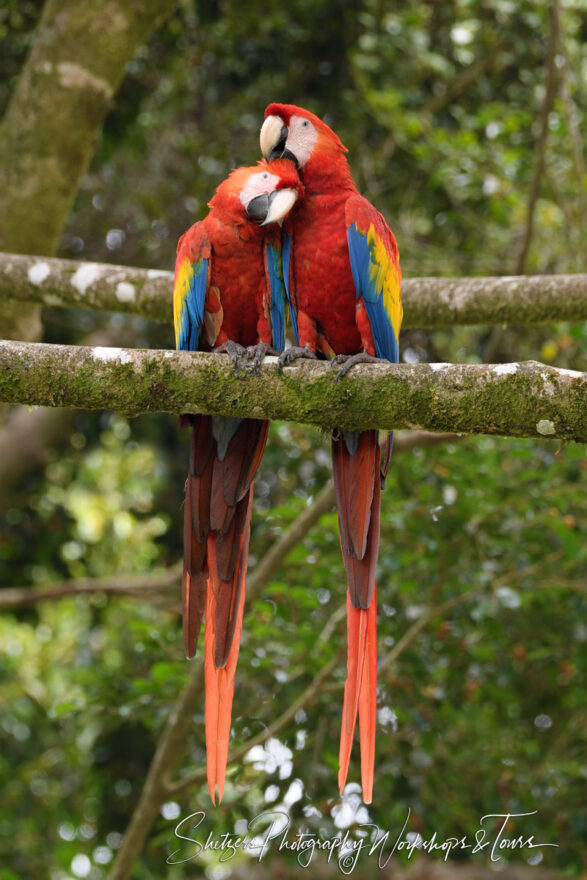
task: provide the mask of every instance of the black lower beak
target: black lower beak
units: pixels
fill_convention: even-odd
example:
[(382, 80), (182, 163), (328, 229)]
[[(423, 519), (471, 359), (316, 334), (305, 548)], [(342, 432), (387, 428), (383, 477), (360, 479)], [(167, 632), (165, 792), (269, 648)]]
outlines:
[(255, 198), (246, 206), (246, 212), (249, 218), (258, 222), (263, 222), (268, 214), (269, 208), (269, 195), (263, 195)]
[(290, 150), (286, 149), (282, 149), (278, 146), (273, 149), (269, 156), (269, 160), (278, 159), (288, 159), (292, 161), (299, 170), (299, 164), (297, 158)]
[(296, 156), (288, 149), (284, 149), (282, 153), (280, 158), (287, 159), (291, 160), (295, 165), (298, 170), (299, 168), (299, 164)]
[(297, 158), (291, 151), (286, 148), (287, 139), (289, 132), (287, 126), (283, 125), (280, 134), (280, 138), (279, 140), (272, 149), (269, 156), (269, 160), (285, 158), (293, 161), (297, 169), (299, 167)]

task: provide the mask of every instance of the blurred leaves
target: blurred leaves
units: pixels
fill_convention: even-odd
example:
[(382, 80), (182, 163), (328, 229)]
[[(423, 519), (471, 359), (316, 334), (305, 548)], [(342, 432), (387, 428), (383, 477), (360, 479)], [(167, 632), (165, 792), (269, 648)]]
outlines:
[[(581, 678), (584, 674), (586, 628), (580, 621), (585, 551), (577, 540), (584, 505), (582, 453), (573, 446), (558, 452), (550, 445), (481, 438), (396, 457), (384, 497), (379, 589), (381, 608), (379, 631), (382, 656), (427, 609), (472, 590), (476, 596), (429, 623), (381, 679), (379, 712), (397, 718), (397, 732), (383, 725), (378, 734), (377, 797), (368, 815), (383, 828), (392, 828), (410, 805), (414, 813), (411, 829), (434, 828), (441, 837), (470, 833), (485, 811), (539, 810), (534, 828), (542, 839), (564, 841), (566, 866), (580, 861), (579, 836), (567, 826), (567, 818), (580, 813), (580, 758), (583, 745)], [(57, 845), (54, 813), (73, 826), (90, 798), (100, 825), (100, 844), (110, 833), (122, 831), (131, 805), (129, 784), (136, 797), (157, 735), (186, 676), (177, 610), (166, 614), (146, 603), (123, 599), (105, 603), (97, 596), (39, 605), (35, 611), (4, 617), (0, 634), (3, 662), (1, 723), (8, 753), (21, 764), (18, 808), (10, 793), (15, 784), (4, 778), (12, 810), (46, 816), (47, 835)], [(237, 681), (232, 741), (238, 746), (260, 731), (296, 699), (345, 638), (343, 617), (336, 612), (344, 604), (344, 577), (333, 514), (327, 516), (285, 562), (281, 574), (247, 615)], [(293, 777), (300, 778), (304, 795), (291, 808), (294, 822), (310, 807), (321, 811), (320, 827), (334, 835), (335, 770), (344, 667), (341, 663), (328, 688), (279, 735), (279, 741), (292, 752), (291, 769), (284, 778), (277, 769), (258, 770), (247, 761), (232, 768), (226, 808), (211, 811), (204, 788), (197, 787), (182, 796), (182, 815), (203, 806), (214, 829), (230, 830), (239, 818), (251, 819), (264, 804), (263, 791), (270, 785), (284, 798)], [(274, 490), (273, 527), (284, 529), (301, 502), (280, 497), (288, 491), (278, 484)], [(201, 766), (203, 758), (203, 712), (194, 717), (193, 739), (186, 743), (189, 769)], [(171, 829), (161, 837), (142, 875), (156, 876)], [(273, 426), (285, 471), (295, 473), (298, 459), (284, 455), (282, 426)], [(258, 557), (267, 536), (259, 509), (251, 552)], [(95, 841), (77, 847), (91, 857)], [(320, 449), (318, 433), (308, 437)], [(23, 829), (12, 832), (24, 842)], [(29, 858), (37, 850), (29, 840)]]

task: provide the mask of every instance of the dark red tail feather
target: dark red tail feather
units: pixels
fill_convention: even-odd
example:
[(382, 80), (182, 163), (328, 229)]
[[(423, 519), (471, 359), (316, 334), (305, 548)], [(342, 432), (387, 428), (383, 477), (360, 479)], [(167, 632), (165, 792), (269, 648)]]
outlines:
[(189, 470), (194, 475), (199, 476), (203, 471), (214, 448), (214, 441), (212, 433), (212, 417), (207, 415), (192, 415), (192, 427)]
[(184, 564), (182, 582), (183, 613), (184, 644), (187, 658), (192, 658), (195, 654), (205, 608), (207, 572), (206, 559), (206, 536), (203, 541), (199, 540), (194, 525), (193, 506), (194, 502), (193, 481), (198, 480), (189, 473), (186, 482), (184, 513)]
[[(341, 546), (347, 573), (349, 590), (355, 608), (368, 608), (374, 586), (379, 539), (378, 514), (380, 503), (379, 452), (377, 431), (367, 431), (360, 433), (355, 453), (350, 453), (344, 437), (332, 441), (333, 473), (337, 501)], [(373, 513), (377, 514), (377, 523), (373, 518)]]
[(183, 623), (185, 652), (188, 659), (192, 659), (195, 655), (205, 609), (206, 595), (206, 585), (208, 573), (206, 568), (200, 575), (194, 576), (184, 570), (182, 582), (183, 604)]
[(224, 667), (227, 662), (233, 640), (240, 598), (240, 591), (244, 586), (244, 582), (240, 575), (240, 570), (248, 555), (248, 540), (243, 544), (243, 536), (249, 524), (250, 510), (250, 503), (252, 496), (252, 487), (238, 504), (229, 528), (225, 535), (211, 538), (210, 543), (214, 543), (212, 564), (212, 546), (209, 552), (210, 569), (217, 574), (215, 621), (215, 663), (217, 667)]

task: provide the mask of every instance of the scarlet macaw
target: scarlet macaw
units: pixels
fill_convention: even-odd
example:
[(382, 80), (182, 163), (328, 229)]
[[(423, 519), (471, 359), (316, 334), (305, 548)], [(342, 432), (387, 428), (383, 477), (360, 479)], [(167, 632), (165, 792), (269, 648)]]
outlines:
[[(212, 801), (223, 796), (235, 674), (241, 633), (254, 478), (264, 452), (269, 421), (204, 415), (182, 417), (193, 425), (184, 512), (183, 623), (187, 658), (194, 657), (202, 619), (205, 614), (205, 705), (208, 785)], [(285, 307), (279, 222), (292, 207), (303, 189), (292, 161), (280, 160), (236, 169), (221, 183), (210, 203), (207, 218), (193, 225), (178, 241), (173, 298), (176, 348), (187, 350), (226, 350), (235, 360), (246, 352), (257, 364), (271, 346), (281, 351), (284, 345)]]
[[(341, 374), (358, 361), (380, 358), (398, 362), (398, 339), (402, 317), (399, 256), (396, 240), (381, 214), (357, 190), (344, 154), (347, 150), (334, 132), (315, 115), (297, 106), (273, 103), (266, 108), (260, 139), (265, 158), (288, 157), (296, 162), (305, 188), (305, 197), (284, 223), (283, 259), (285, 279), (297, 348), (281, 357), (284, 363), (296, 356), (315, 356), (316, 352), (344, 363)], [(341, 794), (346, 781), (357, 715), (359, 720), (363, 798), (368, 804), (372, 799), (376, 714), (376, 595), (375, 576), (379, 542), (381, 486), (378, 431), (351, 432), (344, 430), (333, 433), (332, 452), (341, 544), (348, 580), (347, 603), (347, 669), (342, 722), (338, 781)], [(389, 437), (382, 478), (386, 472), (392, 445)]]

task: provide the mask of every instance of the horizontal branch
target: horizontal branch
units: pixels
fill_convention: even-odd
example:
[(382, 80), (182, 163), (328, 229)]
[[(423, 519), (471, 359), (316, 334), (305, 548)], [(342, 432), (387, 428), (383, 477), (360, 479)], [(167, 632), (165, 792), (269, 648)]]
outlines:
[(587, 441), (586, 374), (547, 366), (534, 362), (493, 365), (409, 364), (359, 364), (340, 382), (332, 365), (321, 361), (299, 361), (279, 375), (275, 358), (267, 358), (256, 376), (249, 369), (236, 375), (227, 356), (194, 352), (79, 347), (4, 341), (0, 343), (0, 402), (115, 410), (130, 416), (159, 411), (172, 413), (199, 412), (229, 416), (277, 419), (313, 424), (328, 430), (340, 426), (351, 430), (373, 428), (386, 430), (402, 428), (526, 437), (543, 436), (565, 440)]
[(178, 599), (181, 583), (182, 561), (166, 569), (149, 575), (128, 575), (116, 576), (110, 575), (97, 578), (71, 579), (51, 584), (47, 587), (9, 587), (0, 589), (0, 611), (35, 604), (40, 601), (60, 599), (83, 594), (93, 594), (97, 592), (118, 596), (126, 596), (144, 599), (146, 594), (151, 594), (176, 588)]
[[(475, 278), (407, 278), (402, 283), (402, 297), (404, 305), (404, 328), (417, 327), (434, 328), (461, 325), (514, 323), (530, 325), (554, 321), (579, 321), (587, 319), (587, 274), (572, 275), (526, 276)], [(0, 297), (38, 302), (53, 306), (69, 306), (132, 313), (158, 321), (171, 322), (172, 308), (171, 296), (172, 274), (165, 271), (10, 254), (0, 254)]]

